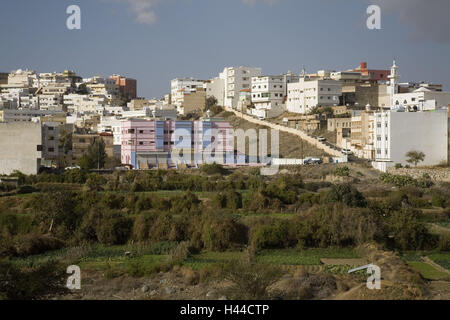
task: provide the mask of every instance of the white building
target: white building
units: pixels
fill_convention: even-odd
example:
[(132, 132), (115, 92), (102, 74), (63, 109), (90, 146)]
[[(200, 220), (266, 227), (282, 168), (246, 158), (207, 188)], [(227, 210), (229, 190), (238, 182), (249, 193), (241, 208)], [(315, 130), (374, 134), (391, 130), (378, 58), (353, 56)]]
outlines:
[(26, 174), (37, 174), (39, 169), (42, 157), (42, 129), (40, 123), (26, 122), (15, 122), (13, 123), (0, 123), (0, 174), (4, 174), (8, 175), (16, 170)]
[(402, 106), (408, 109), (417, 111), (432, 110), (450, 106), (450, 92), (433, 91), (424, 87), (420, 87), (422, 88), (417, 89), (410, 93), (402, 93), (394, 94), (393, 100), (394, 102), (394, 106)]
[(219, 77), (206, 81), (204, 87), (206, 91), (206, 98), (213, 97), (217, 99), (217, 105), (220, 106), (224, 106), (225, 88), (225, 81)]
[(37, 82), (38, 77), (35, 71), (25, 70), (19, 69), (11, 72), (8, 77), (8, 84), (4, 85), (1, 86), (4, 88), (28, 88), (33, 87), (33, 84)]
[(448, 151), (448, 111), (444, 109), (431, 112), (404, 112), (405, 108), (400, 108), (386, 112), (375, 113), (374, 139), (375, 159), (373, 163), (373, 167), (384, 172), (390, 167), (394, 166), (398, 163), (404, 165), (408, 165), (406, 154), (410, 151), (417, 151), (425, 153), (425, 160), (420, 165), (433, 166), (447, 161)]
[(252, 108), (252, 114), (261, 118), (270, 118), (278, 116), (284, 112), (284, 104), (286, 88), (285, 78), (282, 74), (281, 76), (266, 76), (252, 77), (251, 100), (253, 104), (254, 108)]
[(309, 80), (308, 78), (302, 77), (299, 82), (287, 84), (288, 92), (286, 107), (289, 112), (305, 114), (309, 113), (311, 109), (317, 106), (331, 106), (338, 105), (342, 94), (342, 84), (339, 80), (325, 79), (321, 79)]
[(171, 100), (172, 104), (178, 107), (182, 106), (184, 99), (184, 93), (191, 93), (196, 92), (198, 88), (204, 88), (205, 81), (201, 80), (197, 80), (193, 78), (178, 78), (171, 81)]
[(256, 77), (261, 76), (262, 70), (261, 68), (252, 68), (240, 66), (241, 67), (229, 67), (225, 68), (223, 72), (218, 76), (224, 80), (224, 106), (230, 108), (236, 108), (238, 104), (239, 100), (239, 95), (242, 89), (251, 89), (251, 81), (252, 77)]

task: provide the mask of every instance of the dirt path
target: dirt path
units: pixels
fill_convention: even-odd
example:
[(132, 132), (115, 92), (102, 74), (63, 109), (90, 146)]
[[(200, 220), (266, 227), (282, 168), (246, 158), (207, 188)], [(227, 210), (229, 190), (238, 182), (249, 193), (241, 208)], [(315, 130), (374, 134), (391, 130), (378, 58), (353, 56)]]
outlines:
[(426, 257), (422, 257), (423, 261), (433, 267), (439, 271), (447, 274), (450, 275), (450, 271), (444, 268), (438, 264), (433, 261), (429, 258), (425, 256)]

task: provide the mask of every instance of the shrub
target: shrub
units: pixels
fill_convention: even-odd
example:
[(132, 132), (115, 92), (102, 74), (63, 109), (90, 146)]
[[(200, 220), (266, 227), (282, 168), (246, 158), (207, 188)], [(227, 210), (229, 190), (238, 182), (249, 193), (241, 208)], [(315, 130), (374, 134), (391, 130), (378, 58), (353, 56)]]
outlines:
[(436, 239), (430, 234), (424, 222), (420, 221), (420, 211), (412, 209), (408, 209), (406, 210), (396, 211), (386, 220), (385, 227), (389, 235), (389, 239), (388, 244), (389, 246), (403, 250), (419, 250), (428, 248), (434, 245)]
[(254, 227), (251, 232), (251, 246), (256, 250), (265, 249), (282, 248), (286, 248), (292, 246), (296, 241), (295, 237), (293, 237), (290, 226), (292, 224), (288, 221), (281, 220), (271, 221), (269, 220)]
[(201, 235), (204, 248), (215, 251), (224, 251), (232, 248), (235, 246), (241, 246), (247, 243), (247, 230), (245, 226), (237, 222), (232, 218), (224, 216), (214, 216), (205, 219)]
[(324, 205), (310, 209), (307, 213), (299, 216), (293, 222), (297, 238), (300, 245), (304, 245), (309, 247), (348, 246), (355, 246), (375, 239), (380, 236), (381, 231), (378, 226), (376, 218), (368, 211), (357, 208), (349, 208), (341, 204), (334, 204), (332, 205)]
[(0, 299), (17, 300), (28, 300), (47, 299), (48, 295), (53, 294), (59, 294), (66, 293), (65, 281), (67, 277), (66, 271), (62, 265), (54, 261), (49, 261), (37, 266), (21, 269), (9, 262), (4, 260), (0, 260)]
[(334, 174), (339, 177), (346, 177), (350, 176), (350, 169), (346, 166), (342, 166), (344, 167), (337, 167), (335, 170)]
[(110, 213), (102, 216), (99, 222), (96, 227), (96, 235), (99, 242), (106, 245), (114, 245), (125, 244), (128, 240), (131, 234), (132, 226), (132, 221), (129, 219), (118, 213)]
[(432, 199), (432, 205), (436, 207), (446, 208), (446, 199), (445, 199), (438, 193), (434, 193)]
[(327, 202), (332, 203), (337, 202), (341, 202), (351, 207), (364, 207), (367, 205), (366, 201), (364, 197), (357, 189), (352, 186), (348, 184), (342, 184), (338, 185), (334, 185), (330, 191), (327, 196)]
[(32, 234), (19, 235), (14, 238), (14, 248), (15, 254), (21, 256), (25, 256), (39, 254), (43, 253), (47, 251), (59, 249), (65, 246), (63, 242), (53, 237), (39, 234), (31, 233)]
[(223, 175), (227, 173), (227, 170), (221, 165), (214, 162), (213, 164), (205, 164), (201, 166), (201, 171), (206, 174), (209, 175), (213, 175), (218, 174)]
[(271, 298), (269, 287), (276, 283), (282, 277), (282, 270), (278, 266), (266, 264), (262, 264), (251, 261), (240, 260), (236, 262), (231, 262), (225, 266), (224, 271), (225, 279), (229, 281), (233, 284), (226, 292), (227, 296), (232, 299), (247, 300), (263, 300)]

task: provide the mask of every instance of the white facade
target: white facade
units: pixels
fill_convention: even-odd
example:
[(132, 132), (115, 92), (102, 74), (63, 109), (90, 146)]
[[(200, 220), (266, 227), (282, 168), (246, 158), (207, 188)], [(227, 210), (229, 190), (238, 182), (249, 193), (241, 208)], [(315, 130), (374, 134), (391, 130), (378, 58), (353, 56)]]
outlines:
[(120, 118), (116, 117), (102, 117), (100, 122), (98, 126), (97, 127), (97, 131), (100, 133), (104, 132), (111, 133), (113, 134), (114, 138), (114, 146), (121, 146), (122, 142), (121, 124), (122, 120)]
[(0, 174), (4, 174), (8, 175), (16, 170), (26, 174), (37, 174), (39, 169), (42, 156), (42, 129), (40, 123), (24, 122), (17, 122), (15, 123), (0, 123)]
[(428, 110), (433, 110), (441, 108), (450, 106), (450, 92), (444, 92), (432, 91), (423, 87), (416, 90), (411, 93), (394, 94), (393, 100), (394, 102), (394, 106), (402, 106), (408, 109), (421, 111)]
[(420, 165), (430, 166), (437, 165), (443, 162), (447, 162), (448, 150), (448, 117), (447, 110), (437, 110), (433, 112), (401, 112), (401, 110), (375, 113), (374, 143), (375, 153), (375, 160), (373, 163), (374, 168), (384, 171), (398, 163), (408, 166), (406, 153), (410, 151), (418, 151), (425, 153), (425, 160)]
[(69, 95), (64, 95), (63, 100), (64, 105), (67, 109), (68, 112), (73, 113), (98, 113), (98, 110), (103, 110), (104, 107), (108, 106), (108, 103), (106, 97), (95, 97), (87, 95), (67, 94)]
[(309, 113), (311, 109), (317, 106), (333, 106), (339, 104), (339, 98), (342, 94), (342, 85), (341, 81), (328, 79), (322, 80), (318, 79), (314, 80), (310, 80), (302, 78), (297, 82), (288, 84), (288, 94), (286, 106), (289, 112), (305, 114)]
[(184, 101), (184, 94), (189, 93), (196, 92), (198, 88), (204, 88), (205, 81), (201, 80), (197, 80), (192, 78), (182, 78), (184, 79), (178, 78), (180, 79), (175, 79), (171, 81), (171, 100), (172, 104), (178, 107), (181, 107)]
[(220, 106), (224, 106), (225, 88), (225, 83), (224, 79), (217, 77), (205, 83), (204, 87), (206, 91), (206, 97), (213, 97), (217, 99), (217, 105)]
[(261, 76), (259, 77), (253, 77), (252, 80), (251, 99), (255, 109), (253, 112), (256, 116), (263, 118), (269, 118), (279, 116), (284, 110), (284, 102), (286, 89), (286, 85), (284, 76)]
[(252, 68), (240, 66), (241, 67), (229, 67), (225, 68), (223, 72), (218, 76), (224, 80), (224, 87), (225, 91), (224, 96), (224, 106), (230, 108), (236, 108), (238, 104), (240, 91), (244, 89), (251, 89), (251, 82), (252, 77), (256, 77), (261, 76), (262, 70), (261, 68)]

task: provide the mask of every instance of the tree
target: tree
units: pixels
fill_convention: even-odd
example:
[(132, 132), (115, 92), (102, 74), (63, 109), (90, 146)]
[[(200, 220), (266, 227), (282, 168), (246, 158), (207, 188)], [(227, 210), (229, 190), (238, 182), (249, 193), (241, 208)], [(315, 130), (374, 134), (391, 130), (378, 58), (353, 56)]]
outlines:
[(104, 168), (107, 156), (105, 149), (105, 143), (103, 139), (94, 141), (89, 147), (86, 154), (79, 159), (78, 164), (82, 169), (99, 169)]
[(407, 161), (408, 163), (413, 164), (417, 167), (417, 166), (419, 162), (423, 162), (425, 158), (425, 154), (423, 152), (417, 151), (409, 151), (408, 153), (407, 151), (406, 157), (408, 158)]
[(60, 132), (59, 145), (65, 155), (67, 155), (72, 149), (72, 133), (64, 129), (63, 128)]
[(206, 99), (206, 110), (209, 110), (213, 107), (217, 105), (218, 101), (215, 97), (211, 96)]
[(224, 268), (224, 273), (225, 279), (231, 282), (233, 285), (226, 290), (226, 294), (232, 299), (255, 300), (271, 299), (271, 295), (268, 289), (282, 277), (283, 273), (282, 269), (280, 267), (273, 265), (254, 262), (254, 259), (244, 259), (246, 258), (228, 263)]

